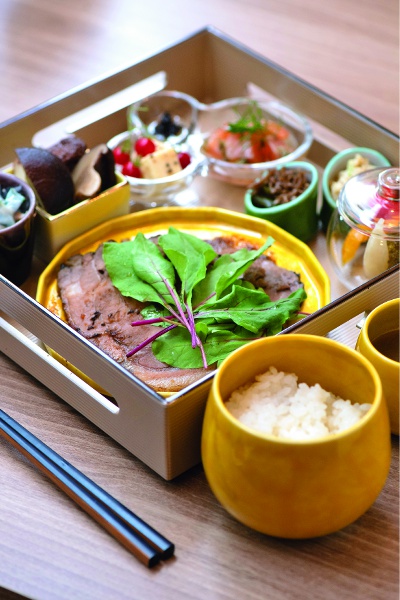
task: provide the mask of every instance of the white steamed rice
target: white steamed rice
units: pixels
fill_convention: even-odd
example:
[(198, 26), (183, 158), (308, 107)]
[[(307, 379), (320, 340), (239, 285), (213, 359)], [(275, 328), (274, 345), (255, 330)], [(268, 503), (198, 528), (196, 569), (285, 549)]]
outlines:
[(325, 390), (318, 384), (310, 386), (304, 383), (298, 383), (298, 378), (296, 374), (279, 371), (273, 366), (265, 373), (257, 376), (254, 383), (245, 385), (233, 392), (226, 404), (227, 409), (244, 425), (270, 435), (297, 440), (316, 438), (335, 433), (348, 428), (357, 422), (370, 408), (371, 404), (360, 404), (342, 399)]

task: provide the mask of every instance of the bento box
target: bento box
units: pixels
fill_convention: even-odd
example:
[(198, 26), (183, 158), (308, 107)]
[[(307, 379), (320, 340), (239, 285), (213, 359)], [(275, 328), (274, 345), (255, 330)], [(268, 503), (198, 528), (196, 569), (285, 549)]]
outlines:
[[(347, 146), (368, 146), (380, 151), (395, 165), (398, 155), (398, 137), (259, 55), (210, 27), (206, 28), (142, 61), (103, 79), (71, 92), (13, 120), (0, 129), (0, 163), (5, 170), (12, 163), (14, 147), (33, 144), (48, 146), (67, 134), (81, 135), (90, 146), (103, 142), (126, 130), (127, 107), (139, 99), (162, 89), (180, 90), (206, 103), (244, 95), (278, 99), (306, 116), (312, 124), (314, 137), (306, 158), (321, 172), (332, 156)], [(213, 376), (213, 372), (177, 393), (161, 395), (132, 375), (72, 329), (35, 298), (38, 279), (48, 263), (37, 253), (31, 278), (19, 288), (0, 275), (0, 350), (17, 363), (166, 480), (171, 480), (200, 462), (200, 435), (206, 400)], [(399, 277), (397, 266), (348, 293), (333, 273), (327, 254), (325, 237), (321, 229), (306, 246), (322, 268), (323, 298), (311, 315), (284, 330), (331, 336), (353, 347), (359, 330), (356, 325), (364, 313), (382, 302), (398, 295)], [(226, 211), (243, 226), (243, 217), (248, 228), (265, 235), (269, 225), (265, 220), (244, 216), (243, 189), (207, 176), (198, 176), (192, 185), (198, 196), (198, 203), (194, 210), (211, 209)], [(144, 227), (148, 213), (166, 208), (141, 211), (139, 207), (133, 207), (133, 215), (111, 219), (107, 214), (97, 227), (135, 217)], [(211, 65), (206, 74), (204, 64)], [(70, 115), (71, 105), (76, 112)]]

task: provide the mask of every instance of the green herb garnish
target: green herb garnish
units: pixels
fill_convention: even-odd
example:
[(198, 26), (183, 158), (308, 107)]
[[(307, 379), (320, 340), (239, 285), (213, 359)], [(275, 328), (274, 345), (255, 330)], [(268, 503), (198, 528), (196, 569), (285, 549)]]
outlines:
[(238, 120), (233, 123), (228, 123), (228, 131), (235, 133), (253, 133), (264, 130), (263, 115), (262, 111), (258, 105), (256, 101), (250, 101), (248, 106)]
[(266, 293), (240, 278), (254, 260), (269, 248), (274, 241), (270, 236), (258, 250), (241, 249), (234, 253), (218, 257), (211, 245), (196, 237), (170, 227), (169, 232), (158, 239), (158, 245), (139, 233), (133, 241), (104, 243), (103, 258), (112, 283), (122, 294), (148, 304), (141, 310), (142, 320), (132, 322), (132, 326), (152, 324), (157, 328), (153, 336), (129, 352), (126, 356), (131, 356), (150, 343), (157, 359), (171, 366), (181, 368), (198, 368), (218, 364), (235, 349), (256, 338), (279, 333), (286, 322), (297, 314), (307, 295), (303, 289), (297, 290), (287, 298), (272, 302)]

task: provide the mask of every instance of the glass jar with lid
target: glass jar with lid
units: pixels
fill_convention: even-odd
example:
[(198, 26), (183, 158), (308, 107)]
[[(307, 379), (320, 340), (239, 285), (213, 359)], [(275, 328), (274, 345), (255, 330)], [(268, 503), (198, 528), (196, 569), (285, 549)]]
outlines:
[(400, 239), (399, 218), (400, 194), (400, 168), (380, 168), (369, 170), (352, 177), (343, 187), (337, 202), (337, 206), (330, 219), (327, 234), (327, 240), (329, 255), (339, 279), (348, 289), (352, 289), (378, 275), (399, 262), (399, 243)]

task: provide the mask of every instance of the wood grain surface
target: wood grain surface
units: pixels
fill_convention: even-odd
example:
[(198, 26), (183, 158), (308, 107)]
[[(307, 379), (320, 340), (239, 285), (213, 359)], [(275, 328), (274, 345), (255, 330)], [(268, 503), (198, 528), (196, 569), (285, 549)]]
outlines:
[[(230, 517), (213, 497), (200, 466), (167, 483), (5, 356), (0, 354), (0, 407), (176, 544), (176, 557), (151, 570), (145, 568), (4, 440), (0, 440), (0, 599), (76, 600), (216, 600), (357, 599), (396, 600), (399, 594), (399, 516), (398, 438), (392, 437), (393, 455), (390, 476), (380, 496), (366, 514), (340, 532), (319, 539), (294, 542), (271, 538), (250, 530)], [(0, 121), (6, 121), (70, 89), (120, 69), (154, 53), (210, 24), (397, 134), (399, 130), (399, 8), (397, 0), (350, 2), (346, 0), (246, 0), (184, 0), (133, 2), (129, 0), (1, 0), (0, 68), (1, 72)]]

